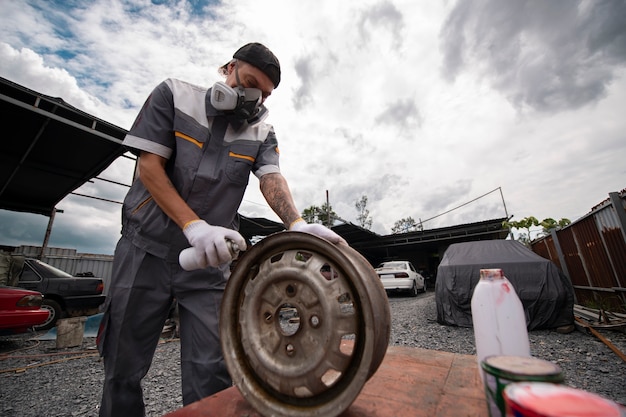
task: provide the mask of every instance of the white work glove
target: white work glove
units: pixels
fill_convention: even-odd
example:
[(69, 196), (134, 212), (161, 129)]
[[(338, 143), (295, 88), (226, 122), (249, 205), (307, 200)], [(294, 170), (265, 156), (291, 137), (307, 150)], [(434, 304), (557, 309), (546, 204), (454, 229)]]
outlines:
[[(245, 250), (247, 246), (245, 240), (237, 231), (219, 226), (212, 226), (202, 220), (196, 220), (186, 224), (182, 231), (193, 248), (184, 249), (179, 256), (179, 264), (186, 270), (201, 269), (209, 266), (216, 267), (220, 265), (231, 261), (235, 257), (238, 250)], [(232, 245), (236, 245), (237, 250), (232, 250)]]
[(325, 239), (335, 244), (342, 243), (347, 243), (344, 239), (330, 229), (320, 224), (314, 223), (309, 224), (304, 220), (300, 218), (292, 223), (289, 228), (290, 231), (296, 231), (308, 233), (312, 234)]

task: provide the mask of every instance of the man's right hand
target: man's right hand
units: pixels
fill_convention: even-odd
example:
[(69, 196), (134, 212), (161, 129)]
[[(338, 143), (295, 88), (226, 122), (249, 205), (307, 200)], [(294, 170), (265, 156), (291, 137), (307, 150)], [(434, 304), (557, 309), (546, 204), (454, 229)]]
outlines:
[(182, 230), (191, 245), (197, 250), (193, 251), (199, 256), (205, 257), (205, 259), (200, 259), (195, 264), (216, 267), (220, 265), (231, 261), (233, 257), (229, 248), (227, 239), (232, 241), (238, 246), (240, 250), (245, 250), (247, 247), (245, 239), (237, 231), (219, 226), (212, 226), (202, 220), (188, 222)]

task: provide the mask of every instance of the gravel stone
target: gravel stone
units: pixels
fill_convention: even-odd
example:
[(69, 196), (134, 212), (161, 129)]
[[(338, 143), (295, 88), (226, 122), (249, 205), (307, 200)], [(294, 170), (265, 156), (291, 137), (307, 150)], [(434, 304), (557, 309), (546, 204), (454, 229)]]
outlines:
[[(0, 416), (8, 417), (97, 417), (104, 375), (103, 365), (97, 353), (94, 338), (85, 338), (81, 347), (56, 350), (55, 341), (41, 341), (36, 339), (39, 333), (0, 337)], [(598, 394), (621, 404), (626, 404), (626, 363), (602, 342), (592, 335), (576, 331), (564, 335), (552, 330), (534, 330), (529, 335), (532, 355), (558, 364), (564, 372), (566, 385)], [(389, 296), (392, 319), (390, 345), (404, 346), (466, 354), (475, 354), (473, 329), (441, 325), (437, 323), (434, 292), (429, 291), (414, 298), (395, 295)], [(163, 338), (158, 346), (151, 369), (143, 381), (144, 397), (147, 417), (158, 417), (182, 407), (180, 375), (180, 345), (178, 339)], [(602, 330), (602, 335), (611, 341), (621, 352), (626, 352), (626, 332)]]

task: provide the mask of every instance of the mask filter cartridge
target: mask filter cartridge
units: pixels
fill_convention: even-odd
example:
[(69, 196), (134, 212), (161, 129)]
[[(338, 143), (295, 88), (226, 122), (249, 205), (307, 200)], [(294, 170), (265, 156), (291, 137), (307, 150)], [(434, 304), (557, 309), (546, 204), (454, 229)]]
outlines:
[(211, 95), (210, 99), (212, 104), (214, 108), (220, 111), (231, 111), (236, 109), (239, 103), (239, 94), (232, 88), (223, 82), (220, 81), (215, 83), (211, 91)]

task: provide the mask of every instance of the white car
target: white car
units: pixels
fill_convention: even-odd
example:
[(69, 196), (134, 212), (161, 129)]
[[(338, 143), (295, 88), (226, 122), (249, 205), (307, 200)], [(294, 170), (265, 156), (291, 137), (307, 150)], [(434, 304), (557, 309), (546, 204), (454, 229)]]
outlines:
[(379, 265), (375, 270), (380, 278), (384, 288), (387, 292), (396, 291), (408, 291), (411, 297), (415, 297), (420, 292), (425, 292), (425, 280), (423, 276), (417, 272), (411, 262), (405, 261), (389, 261)]

